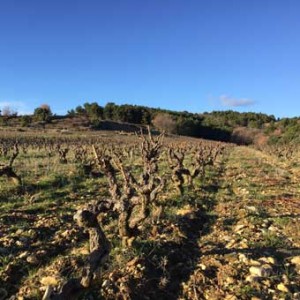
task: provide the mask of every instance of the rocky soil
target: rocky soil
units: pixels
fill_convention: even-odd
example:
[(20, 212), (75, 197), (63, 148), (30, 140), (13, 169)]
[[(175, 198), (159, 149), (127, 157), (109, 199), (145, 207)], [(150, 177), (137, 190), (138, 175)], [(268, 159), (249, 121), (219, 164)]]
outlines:
[[(207, 175), (206, 182), (183, 196), (166, 195), (167, 207), (163, 216), (157, 223), (148, 224), (147, 234), (136, 241), (130, 249), (122, 249), (116, 233), (116, 223), (103, 216), (104, 229), (112, 245), (110, 258), (95, 280), (92, 288), (82, 295), (82, 299), (236, 299), (300, 299), (300, 163), (296, 161), (292, 163), (283, 161), (250, 148), (235, 147), (225, 161)], [(16, 208), (0, 211), (0, 299), (41, 299), (48, 285), (57, 288), (66, 280), (80, 274), (88, 252), (87, 234), (74, 224), (73, 217), (74, 213), (99, 194), (96, 188), (88, 192), (78, 191), (62, 196), (42, 207), (38, 206), (40, 194), (35, 195)]]

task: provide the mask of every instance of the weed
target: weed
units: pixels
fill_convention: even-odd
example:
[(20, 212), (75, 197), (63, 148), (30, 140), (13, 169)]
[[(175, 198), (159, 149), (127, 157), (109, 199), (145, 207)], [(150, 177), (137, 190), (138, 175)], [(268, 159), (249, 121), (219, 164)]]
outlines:
[(242, 298), (246, 298), (249, 299), (251, 297), (259, 296), (259, 292), (256, 289), (249, 285), (245, 285), (240, 288), (239, 293)]
[(281, 237), (276, 235), (275, 233), (268, 232), (263, 235), (263, 239), (259, 241), (252, 243), (251, 242), (251, 247), (256, 248), (277, 248), (286, 247), (286, 240)]

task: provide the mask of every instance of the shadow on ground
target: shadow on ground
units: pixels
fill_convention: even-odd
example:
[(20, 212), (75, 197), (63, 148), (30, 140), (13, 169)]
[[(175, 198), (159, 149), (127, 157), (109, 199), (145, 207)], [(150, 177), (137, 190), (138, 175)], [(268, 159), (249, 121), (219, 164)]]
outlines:
[[(201, 247), (199, 244), (199, 239), (210, 232), (217, 218), (217, 215), (211, 213), (216, 205), (216, 195), (221, 187), (222, 179), (222, 175), (224, 171), (223, 165), (221, 165), (210, 182), (202, 190), (202, 196), (209, 193), (209, 197), (201, 196), (188, 201), (194, 204), (194, 211), (182, 216), (177, 216), (173, 223), (179, 230), (181, 234), (181, 238), (152, 244), (151, 250), (145, 256), (145, 270), (143, 278), (143, 284), (138, 285), (136, 283), (132, 287), (132, 292), (131, 299), (159, 299), (164, 300), (179, 299), (182, 292), (182, 283), (186, 282), (197, 267), (201, 254)], [(160, 228), (164, 233), (165, 228)]]

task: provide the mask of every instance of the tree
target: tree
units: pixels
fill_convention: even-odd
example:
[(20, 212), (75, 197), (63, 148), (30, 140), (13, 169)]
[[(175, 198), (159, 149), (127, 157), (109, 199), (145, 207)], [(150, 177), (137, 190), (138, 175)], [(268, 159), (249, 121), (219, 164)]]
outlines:
[[(0, 115), (2, 116), (1, 121), (1, 124), (7, 126), (8, 124), (9, 119), (13, 118), (17, 116), (17, 112), (13, 110), (8, 106), (6, 106), (2, 108), (2, 111), (0, 111)], [(2, 115), (1, 114), (2, 112)]]
[(17, 116), (17, 112), (10, 108), (9, 106), (5, 106), (4, 108), (3, 106), (2, 112), (2, 116), (5, 117), (9, 118), (10, 117), (15, 117)]
[(194, 136), (197, 137), (201, 131), (201, 122), (197, 119), (190, 118), (186, 118), (182, 116), (181, 116), (177, 119), (176, 126), (176, 133), (180, 135)]
[(176, 128), (176, 123), (173, 119), (171, 115), (166, 113), (159, 113), (153, 118), (152, 123), (155, 127), (161, 131), (164, 131), (168, 133), (174, 133)]
[(112, 120), (114, 119), (117, 107), (114, 102), (109, 102), (105, 105), (103, 113), (104, 114), (104, 118), (107, 119)]
[(81, 106), (80, 105), (75, 108), (75, 113), (80, 115), (85, 114), (85, 109)]
[(37, 121), (41, 121), (48, 122), (51, 120), (52, 112), (50, 106), (47, 104), (42, 104), (42, 105), (34, 110), (34, 117)]
[(74, 117), (76, 114), (75, 110), (73, 109), (67, 111), (67, 115), (70, 117)]
[(90, 121), (94, 124), (98, 122), (103, 118), (103, 107), (99, 106), (98, 103), (94, 102), (92, 103), (86, 103), (82, 106), (84, 106), (84, 109)]

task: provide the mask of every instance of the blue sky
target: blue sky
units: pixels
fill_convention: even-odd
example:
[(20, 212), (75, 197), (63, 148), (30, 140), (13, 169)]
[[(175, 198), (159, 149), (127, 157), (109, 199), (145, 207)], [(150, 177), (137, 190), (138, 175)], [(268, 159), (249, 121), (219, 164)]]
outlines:
[(97, 101), (102, 106), (109, 102), (134, 104), (195, 112), (231, 109), (241, 111), (252, 111), (273, 114), (277, 117), (300, 116), (300, 0), (105, 0), (0, 0), (0, 108), (8, 105), (22, 113), (32, 112), (34, 108), (44, 103), (49, 104), (54, 112), (60, 114), (85, 102)]

